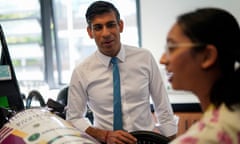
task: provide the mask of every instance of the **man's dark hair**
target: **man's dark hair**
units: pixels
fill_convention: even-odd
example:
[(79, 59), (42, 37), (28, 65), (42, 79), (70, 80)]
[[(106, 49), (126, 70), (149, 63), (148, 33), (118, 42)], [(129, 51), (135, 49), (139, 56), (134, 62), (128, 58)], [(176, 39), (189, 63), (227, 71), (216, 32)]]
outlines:
[(120, 19), (120, 14), (118, 10), (112, 3), (104, 1), (97, 1), (95, 2), (94, 2), (89, 6), (85, 15), (87, 23), (89, 24), (87, 25), (91, 25), (92, 20), (93, 20), (96, 15), (100, 15), (106, 13), (112, 12), (112, 10), (115, 14), (116, 18), (119, 23)]

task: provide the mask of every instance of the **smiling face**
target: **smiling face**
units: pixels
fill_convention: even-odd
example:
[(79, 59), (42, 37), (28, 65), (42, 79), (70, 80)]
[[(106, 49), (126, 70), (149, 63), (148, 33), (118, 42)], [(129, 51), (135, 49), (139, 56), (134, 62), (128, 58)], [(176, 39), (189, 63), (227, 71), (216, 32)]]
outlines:
[(120, 39), (120, 34), (123, 30), (123, 22), (122, 20), (118, 21), (113, 11), (110, 12), (101, 14), (102, 15), (96, 15), (92, 21), (91, 20), (91, 24), (87, 29), (89, 36), (94, 39), (99, 50), (99, 51), (105, 55), (113, 57), (114, 56), (116, 56), (119, 51), (121, 46)]
[(168, 34), (167, 39), (167, 50), (163, 55), (160, 60), (160, 63), (165, 65), (167, 70), (169, 74), (169, 81), (172, 85), (173, 88), (177, 90), (188, 90), (192, 91), (196, 86), (197, 88), (196, 84), (198, 83), (198, 79), (202, 70), (201, 65), (201, 58), (200, 54), (196, 53), (193, 52), (193, 48), (194, 46), (198, 46), (200, 44), (193, 43), (188, 37), (183, 34), (181, 27), (177, 24), (175, 24), (171, 29)]

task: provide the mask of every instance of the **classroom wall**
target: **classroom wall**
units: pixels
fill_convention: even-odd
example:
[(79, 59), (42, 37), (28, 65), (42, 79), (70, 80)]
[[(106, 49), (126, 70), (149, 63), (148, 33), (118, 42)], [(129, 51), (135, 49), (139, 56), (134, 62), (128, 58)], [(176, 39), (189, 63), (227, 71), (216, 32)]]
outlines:
[(142, 41), (142, 47), (149, 49), (153, 54), (157, 61), (159, 61), (160, 57), (164, 50), (165, 41), (167, 33), (170, 28), (170, 27), (175, 21), (176, 16), (181, 13), (200, 7), (204, 7), (208, 6), (224, 8), (224, 9), (229, 10), (238, 20), (240, 24), (240, 0), (140, 0), (141, 23)]

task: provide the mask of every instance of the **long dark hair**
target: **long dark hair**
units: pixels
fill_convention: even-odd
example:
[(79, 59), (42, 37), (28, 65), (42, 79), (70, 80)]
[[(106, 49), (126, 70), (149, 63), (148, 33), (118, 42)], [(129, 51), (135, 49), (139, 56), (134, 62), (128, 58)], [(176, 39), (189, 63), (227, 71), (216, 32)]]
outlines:
[[(183, 30), (184, 34), (190, 38), (194, 42), (214, 45), (217, 49), (218, 57), (217, 61), (222, 75), (215, 83), (212, 88), (210, 96), (210, 100), (217, 108), (220, 104), (225, 103), (230, 109), (233, 104), (240, 104), (240, 67), (236, 68), (236, 63), (240, 61), (240, 29), (237, 21), (234, 16), (225, 10), (218, 8), (200, 8), (195, 11), (187, 13), (181, 15), (177, 18), (177, 22)], [(206, 47), (197, 47), (194, 51), (198, 51)]]

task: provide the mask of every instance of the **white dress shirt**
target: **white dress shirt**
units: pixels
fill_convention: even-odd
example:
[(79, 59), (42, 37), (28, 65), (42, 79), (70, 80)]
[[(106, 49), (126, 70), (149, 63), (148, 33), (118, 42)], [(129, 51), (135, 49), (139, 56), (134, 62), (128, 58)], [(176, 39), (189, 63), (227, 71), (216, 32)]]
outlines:
[[(122, 45), (121, 49), (117, 56), (119, 60), (119, 67), (121, 83), (121, 93), (123, 120), (123, 129), (130, 132), (137, 130), (153, 130), (155, 127), (155, 123), (152, 117), (150, 106), (150, 97), (151, 97), (155, 106), (155, 110), (159, 123), (159, 130), (161, 134), (168, 136), (176, 134), (177, 130), (177, 125), (168, 97), (161, 75), (159, 68), (151, 53), (145, 49), (124, 45)], [(97, 50), (97, 51), (86, 59), (74, 69), (69, 87), (67, 113), (67, 119), (77, 128), (82, 131), (85, 131), (91, 125), (85, 116), (88, 104), (94, 115), (94, 126), (102, 129), (113, 130), (113, 85), (112, 66), (110, 63), (111, 57), (104, 55)]]

